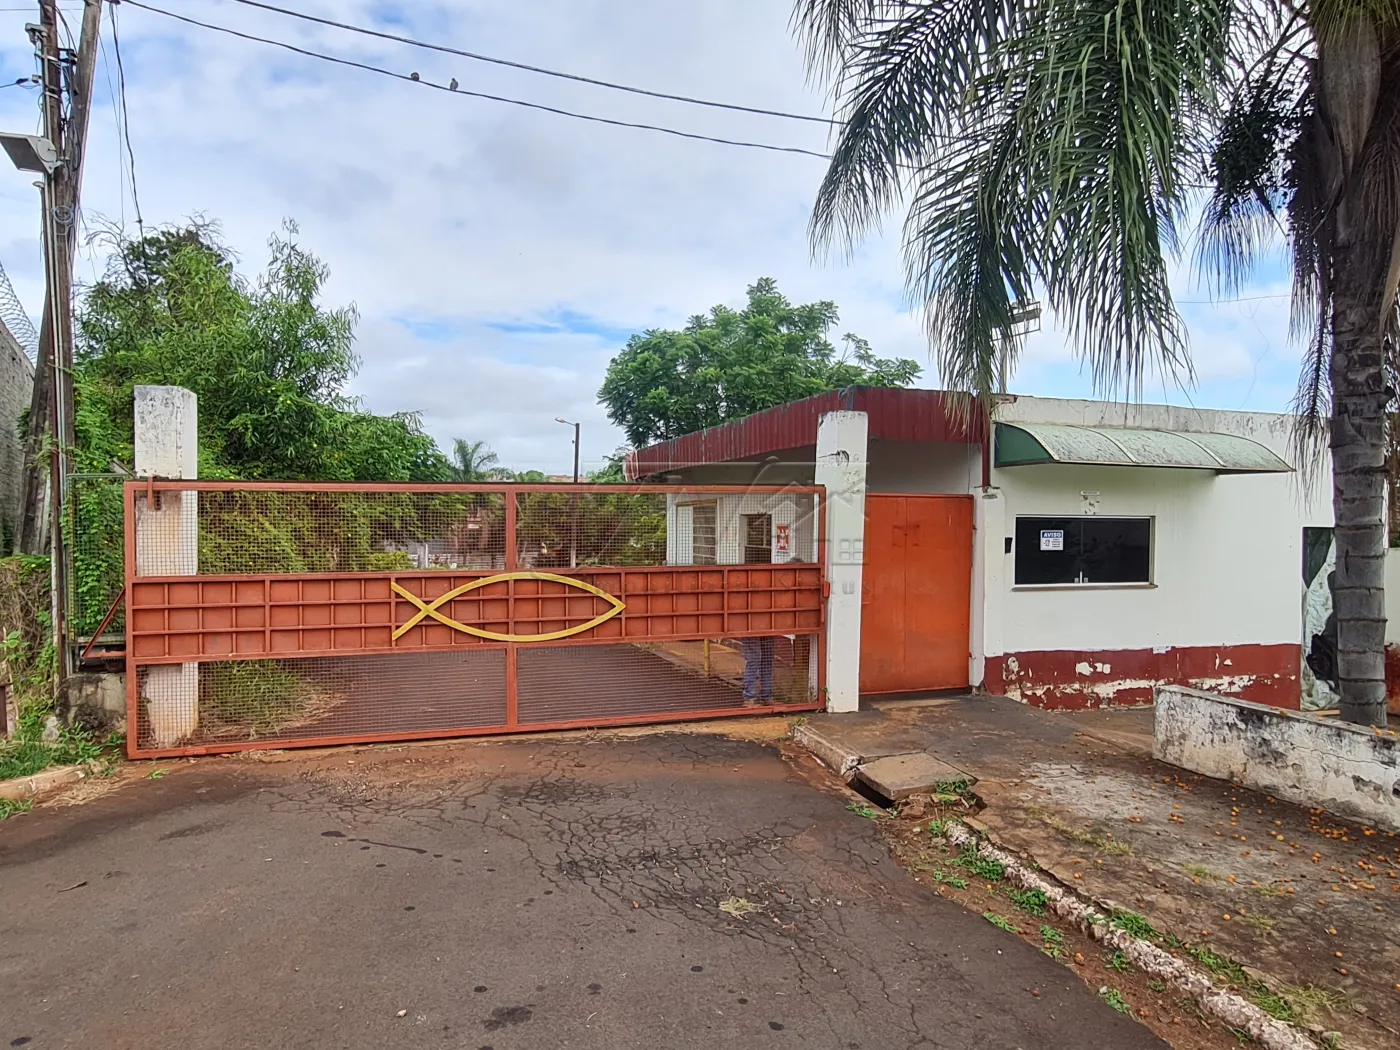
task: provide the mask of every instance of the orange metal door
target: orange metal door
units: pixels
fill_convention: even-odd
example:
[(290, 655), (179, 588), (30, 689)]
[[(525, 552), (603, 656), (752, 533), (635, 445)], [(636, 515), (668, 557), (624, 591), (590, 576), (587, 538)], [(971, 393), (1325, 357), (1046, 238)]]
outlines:
[(973, 504), (971, 496), (869, 495), (866, 500), (865, 560), (863, 578), (860, 687), (861, 693), (887, 693), (968, 687)]

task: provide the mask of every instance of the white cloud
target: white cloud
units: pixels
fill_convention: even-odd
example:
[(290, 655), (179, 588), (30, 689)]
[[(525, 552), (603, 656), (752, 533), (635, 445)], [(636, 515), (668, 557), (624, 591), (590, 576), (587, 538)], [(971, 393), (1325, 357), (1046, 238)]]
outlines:
[[(767, 274), (795, 299), (833, 298), (843, 310), (841, 328), (870, 338), (879, 353), (927, 359), (919, 321), (904, 309), (897, 235), (872, 235), (851, 260), (812, 263), (806, 238), (806, 216), (824, 165), (813, 158), (728, 147), (582, 122), (448, 93), (332, 65), (189, 26), (126, 5), (118, 9), (141, 205), (147, 223), (174, 222), (197, 212), (218, 220), (249, 271), (262, 265), (266, 237), (286, 216), (298, 220), (302, 241), (331, 264), (330, 302), (356, 301), (363, 317), (358, 348), (366, 364), (353, 389), (376, 411), (421, 410), (438, 440), (485, 437), (511, 465), (563, 471), (569, 460), (568, 436), (554, 416), (582, 419), (584, 460), (596, 462), (622, 440), (593, 400), (607, 360), (629, 331), (676, 323), (719, 302), (738, 303), (751, 280)], [(724, 0), (676, 5), (640, 0), (548, 0), (510, 5), (491, 0), (294, 0), (300, 10), (530, 62), (669, 91), (807, 113), (822, 113), (824, 98), (807, 82), (799, 50), (788, 29), (788, 4)], [(827, 138), (820, 126), (663, 102), (473, 62), (319, 27), (220, 0), (164, 0), (179, 13), (442, 82), (621, 119), (657, 123), (702, 133), (822, 150)], [(1284, 372), (1293, 365), (1274, 312), (1264, 318), (1223, 308), (1190, 314), (1204, 397), (1280, 409), (1275, 384), (1254, 382), (1260, 355)], [(109, 89), (111, 38), (99, 72), (84, 198), (87, 213), (133, 219)], [(32, 312), (40, 298), (36, 199), (25, 177), (0, 178), (0, 257)], [(1089, 392), (1063, 340), (1049, 331), (1031, 340), (1017, 386), (1033, 393)], [(23, 76), (34, 67), (21, 30), (29, 14), (0, 12), (3, 76)], [(14, 129), (34, 126), (34, 94), (15, 88), (0, 92), (0, 121)], [(90, 279), (101, 260), (91, 259), (78, 272)]]

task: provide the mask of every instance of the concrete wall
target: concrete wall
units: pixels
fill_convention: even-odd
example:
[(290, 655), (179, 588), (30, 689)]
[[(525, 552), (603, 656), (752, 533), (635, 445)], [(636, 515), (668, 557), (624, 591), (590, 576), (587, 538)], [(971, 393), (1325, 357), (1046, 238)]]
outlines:
[(17, 540), (23, 497), (23, 451), (18, 429), (21, 416), (29, 408), (34, 376), (34, 366), (8, 330), (0, 323), (0, 556), (8, 554)]
[[(1069, 708), (1121, 703), (1150, 703), (1156, 682), (1175, 682), (1287, 707), (1298, 707), (1302, 632), (1302, 531), (1304, 526), (1331, 525), (1330, 478), (1325, 469), (1311, 491), (1304, 494), (1296, 474), (1222, 475), (1203, 470), (1046, 464), (992, 469), (992, 488), (979, 503), (979, 554), (974, 591), (974, 667), (987, 689), (1044, 706)], [(1015, 554), (1004, 549), (1019, 515), (1149, 516), (1154, 522), (1152, 576), (1150, 584), (1018, 586), (1014, 583)], [(1284, 416), (1019, 397), (998, 409), (998, 420), (1124, 426), (1234, 434), (1253, 438), (1292, 462), (1288, 420)]]
[(869, 445), (867, 492), (877, 494), (967, 494), (980, 484), (981, 460), (981, 446), (962, 443), (890, 441), (886, 440), (872, 440)]
[(1188, 689), (1164, 685), (1156, 694), (1154, 758), (1206, 775), (1227, 780), (1306, 806), (1317, 806), (1375, 827), (1400, 830), (1400, 737), (1324, 718), (1284, 711)]

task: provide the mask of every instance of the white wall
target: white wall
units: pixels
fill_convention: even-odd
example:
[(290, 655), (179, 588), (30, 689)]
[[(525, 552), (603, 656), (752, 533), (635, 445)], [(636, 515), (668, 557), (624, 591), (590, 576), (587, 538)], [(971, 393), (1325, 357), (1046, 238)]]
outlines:
[[(1202, 470), (1045, 464), (992, 469), (992, 484), (1000, 501), (1000, 534), (979, 533), (981, 552), (982, 655), (1053, 650), (1121, 650), (1247, 644), (1302, 643), (1301, 576), (1303, 526), (1331, 525), (1330, 478), (1324, 470), (1306, 495), (1296, 474), (1222, 475)], [(1005, 537), (1014, 535), (1017, 515), (1080, 515), (1092, 510), (1101, 516), (1150, 516), (1154, 518), (1153, 582), (1151, 586), (1019, 588), (1014, 585), (1014, 553), (1005, 553)], [(1136, 426), (1189, 431), (1213, 431), (1251, 437), (1292, 461), (1287, 417), (1048, 399), (1020, 398), (998, 409), (998, 420)]]
[(872, 440), (869, 444), (867, 492), (879, 494), (966, 494), (981, 484), (981, 445), (963, 443)]
[[(772, 516), (771, 542), (774, 562), (789, 561), (814, 562), (817, 558), (813, 494), (797, 492), (717, 494), (696, 491), (683, 493), (667, 493), (667, 564), (693, 565), (693, 503), (714, 501), (716, 508), (716, 563), (721, 564), (742, 564), (745, 541), (744, 515), (766, 513)], [(785, 555), (778, 550), (777, 537), (780, 525), (790, 526), (790, 549)]]

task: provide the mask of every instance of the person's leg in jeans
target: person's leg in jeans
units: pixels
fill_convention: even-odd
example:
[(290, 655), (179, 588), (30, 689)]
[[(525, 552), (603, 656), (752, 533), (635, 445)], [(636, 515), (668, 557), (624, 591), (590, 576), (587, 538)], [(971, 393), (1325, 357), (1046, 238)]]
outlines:
[(763, 639), (753, 638), (741, 639), (741, 644), (745, 660), (743, 698), (746, 703), (756, 702), (759, 698)]
[(760, 690), (759, 695), (760, 703), (771, 703), (773, 699), (773, 677), (775, 646), (775, 639), (771, 637), (758, 638), (760, 657)]

